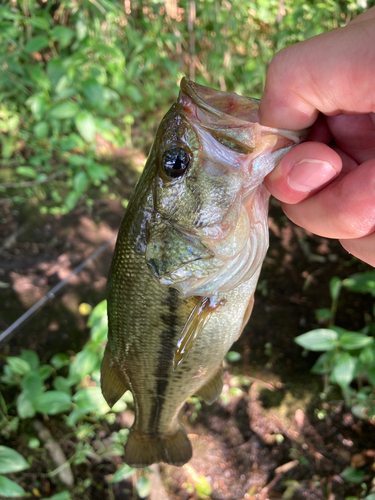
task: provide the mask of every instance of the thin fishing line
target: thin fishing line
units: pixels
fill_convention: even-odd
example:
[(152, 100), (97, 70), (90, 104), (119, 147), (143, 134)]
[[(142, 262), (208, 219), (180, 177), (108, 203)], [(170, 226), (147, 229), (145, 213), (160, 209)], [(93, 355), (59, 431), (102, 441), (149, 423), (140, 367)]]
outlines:
[(97, 257), (111, 245), (115, 242), (116, 237), (114, 237), (103, 244), (73, 270), (66, 278), (62, 280), (56, 285), (44, 296), (35, 304), (18, 319), (4, 331), (0, 335), (0, 344), (11, 334), (28, 320), (49, 301), (55, 297), (56, 293), (62, 289), (70, 280), (74, 276), (84, 269), (88, 264), (91, 261)]

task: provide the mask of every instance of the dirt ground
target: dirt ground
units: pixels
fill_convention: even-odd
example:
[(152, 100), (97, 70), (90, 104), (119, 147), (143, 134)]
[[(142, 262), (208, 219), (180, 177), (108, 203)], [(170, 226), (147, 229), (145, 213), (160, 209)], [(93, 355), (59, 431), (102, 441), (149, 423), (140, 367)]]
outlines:
[[(330, 306), (328, 284), (332, 276), (343, 278), (367, 267), (351, 257), (335, 242), (309, 235), (286, 219), (276, 201), (272, 201), (270, 212), (270, 248), (262, 270), (253, 314), (244, 332), (232, 349), (242, 355), (238, 362), (226, 363), (225, 384), (222, 397), (211, 406), (187, 403), (181, 416), (193, 445), (194, 454), (190, 463), (180, 468), (162, 465), (153, 469), (151, 500), (211, 498), (217, 500), (267, 499), (306, 500), (343, 500), (347, 497), (363, 498), (373, 485), (375, 448), (375, 423), (360, 421), (342, 404), (340, 392), (333, 390), (324, 401), (319, 396), (323, 388), (322, 380), (308, 372), (317, 356), (305, 356), (293, 340), (296, 336), (318, 326), (315, 317), (316, 309)], [(115, 236), (124, 210), (118, 200), (97, 200), (91, 213), (80, 206), (67, 216), (40, 216), (37, 210), (12, 209), (6, 204), (0, 205), (0, 252), (0, 332), (6, 328), (98, 247)], [(113, 244), (81, 272), (52, 300), (0, 347), (1, 354), (18, 355), (23, 348), (35, 349), (45, 361), (58, 352), (77, 352), (87, 339), (86, 318), (77, 313), (79, 304), (84, 301), (94, 306), (105, 297), (105, 285), (113, 248)], [(370, 297), (345, 293), (341, 295), (336, 324), (353, 330), (364, 326), (364, 315), (373, 309)], [(108, 500), (105, 475), (113, 471), (113, 464), (87, 464), (87, 468), (96, 468), (94, 485), (102, 484), (102, 490), (91, 489), (91, 500)], [(345, 482), (339, 474), (351, 464), (366, 472), (362, 485)], [(116, 500), (137, 499), (132, 481), (117, 484), (114, 490)], [(195, 486), (203, 475), (212, 488), (210, 496), (198, 495)], [(81, 467), (75, 474), (85, 474), (86, 469)], [(64, 432), (63, 428), (54, 430), (57, 436)], [(123, 422), (129, 421), (129, 415), (124, 415)]]

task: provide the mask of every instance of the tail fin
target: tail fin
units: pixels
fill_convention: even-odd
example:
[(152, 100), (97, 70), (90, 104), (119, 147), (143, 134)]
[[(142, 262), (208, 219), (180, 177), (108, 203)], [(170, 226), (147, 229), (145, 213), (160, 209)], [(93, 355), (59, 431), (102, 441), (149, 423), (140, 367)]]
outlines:
[(125, 447), (124, 462), (133, 467), (145, 467), (154, 463), (163, 462), (173, 465), (181, 466), (190, 460), (192, 456), (192, 447), (184, 429), (180, 427), (175, 434), (169, 435), (151, 436), (142, 433), (134, 429), (130, 431), (127, 442)]

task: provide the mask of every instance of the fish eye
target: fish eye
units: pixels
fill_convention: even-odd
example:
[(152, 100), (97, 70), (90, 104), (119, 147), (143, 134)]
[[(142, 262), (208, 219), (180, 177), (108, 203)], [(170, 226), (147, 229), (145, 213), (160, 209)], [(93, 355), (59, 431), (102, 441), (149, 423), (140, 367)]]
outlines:
[(173, 147), (165, 152), (162, 159), (162, 167), (165, 173), (170, 177), (174, 178), (181, 177), (187, 170), (189, 166), (190, 162), (190, 156), (188, 152), (184, 149), (180, 147)]

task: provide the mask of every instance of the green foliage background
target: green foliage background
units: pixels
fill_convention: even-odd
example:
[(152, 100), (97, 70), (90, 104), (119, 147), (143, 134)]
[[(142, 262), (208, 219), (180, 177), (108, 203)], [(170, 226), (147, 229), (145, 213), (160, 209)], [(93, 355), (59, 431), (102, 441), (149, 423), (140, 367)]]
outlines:
[(261, 96), (267, 66), (276, 52), (286, 46), (328, 30), (344, 25), (375, 2), (364, 0), (261, 0), (255, 1), (229, 0), (142, 0), (63, 0), (59, 1), (13, 0), (0, 5), (0, 137), (1, 155), (0, 188), (1, 203), (32, 203), (45, 213), (67, 213), (83, 198), (90, 207), (93, 198), (87, 194), (91, 185), (97, 186), (105, 194), (115, 171), (104, 160), (97, 147), (98, 135), (114, 148), (132, 145), (132, 132), (137, 146), (149, 144), (157, 122), (176, 96), (181, 76), (186, 75), (203, 84), (257, 97)]

